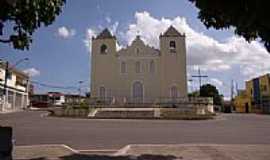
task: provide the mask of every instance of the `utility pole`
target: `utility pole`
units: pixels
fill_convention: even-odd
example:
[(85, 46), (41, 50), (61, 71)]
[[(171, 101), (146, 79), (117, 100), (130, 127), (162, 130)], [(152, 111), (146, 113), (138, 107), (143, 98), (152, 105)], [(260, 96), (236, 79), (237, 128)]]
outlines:
[(232, 79), (231, 84), (231, 102), (233, 100), (234, 94), (234, 81)]
[(7, 82), (9, 73), (9, 69), (7, 68), (9, 68), (9, 64), (8, 61), (6, 62), (4, 62), (5, 68), (5, 75), (4, 80), (3, 93), (1, 93), (3, 98), (3, 108), (1, 109), (5, 108), (5, 107), (7, 103), (8, 98), (7, 95)]
[(190, 91), (192, 94), (193, 90), (193, 85), (192, 87), (193, 83), (192, 85), (193, 79), (190, 79), (188, 80), (190, 84)]
[(4, 87), (4, 91), (3, 95), (6, 96), (7, 94), (7, 82), (9, 74), (9, 63), (8, 60), (5, 64), (5, 74)]
[(205, 75), (201, 75), (201, 72), (199, 67), (198, 69), (198, 75), (192, 75), (193, 78), (198, 78), (199, 80), (199, 92), (200, 94), (202, 83), (202, 78), (206, 78), (209, 76)]
[(239, 94), (238, 83), (236, 81), (236, 94), (238, 97)]
[(234, 90), (234, 82), (232, 79), (231, 84), (231, 100), (230, 104), (231, 102), (230, 112), (231, 112), (233, 108), (234, 111), (233, 104)]

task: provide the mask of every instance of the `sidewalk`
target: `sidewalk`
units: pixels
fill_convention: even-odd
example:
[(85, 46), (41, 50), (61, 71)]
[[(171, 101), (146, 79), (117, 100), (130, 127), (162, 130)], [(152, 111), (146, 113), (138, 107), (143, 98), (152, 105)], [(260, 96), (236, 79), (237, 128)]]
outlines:
[(104, 152), (105, 150), (86, 151), (80, 152), (70, 148), (70, 147), (63, 145), (47, 145), (25, 146), (19, 146), (15, 147), (14, 154), (14, 159), (17, 160), (71, 160), (140, 160), (264, 160), (269, 159), (270, 155), (270, 145), (227, 145), (205, 144), (180, 144), (178, 145), (129, 145), (125, 147), (114, 153), (108, 153)]

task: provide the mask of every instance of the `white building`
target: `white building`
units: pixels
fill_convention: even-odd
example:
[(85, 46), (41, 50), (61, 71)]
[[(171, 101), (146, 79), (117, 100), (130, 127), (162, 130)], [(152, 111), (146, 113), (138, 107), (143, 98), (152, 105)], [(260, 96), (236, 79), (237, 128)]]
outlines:
[(29, 102), (28, 96), (29, 76), (21, 71), (15, 68), (11, 68), (9, 69), (9, 73), (7, 78), (7, 82), (6, 91), (4, 89), (5, 82), (6, 68), (5, 62), (1, 62), (3, 63), (0, 63), (0, 113), (11, 112), (22, 110), (24, 108), (26, 108)]

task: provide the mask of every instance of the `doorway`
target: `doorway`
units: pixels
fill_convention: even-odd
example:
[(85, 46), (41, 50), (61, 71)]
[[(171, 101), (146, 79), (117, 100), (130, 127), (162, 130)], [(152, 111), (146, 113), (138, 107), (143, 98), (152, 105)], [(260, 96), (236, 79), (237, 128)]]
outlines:
[(249, 113), (249, 104), (247, 103), (245, 103), (245, 113)]

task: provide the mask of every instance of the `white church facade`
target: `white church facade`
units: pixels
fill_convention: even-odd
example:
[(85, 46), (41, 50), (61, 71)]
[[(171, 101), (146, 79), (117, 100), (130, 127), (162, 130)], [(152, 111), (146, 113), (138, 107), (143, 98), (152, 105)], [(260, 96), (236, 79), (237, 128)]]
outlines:
[(116, 37), (112, 35), (108, 29), (103, 30), (98, 36), (92, 38), (91, 65), (91, 96), (103, 100), (122, 102), (151, 103), (159, 101), (162, 99), (173, 100), (187, 97), (187, 84), (186, 61), (186, 52), (185, 35), (181, 34), (172, 26), (159, 36), (159, 49), (154, 48), (145, 44), (138, 35), (130, 45), (117, 51), (116, 47), (117, 43)]

